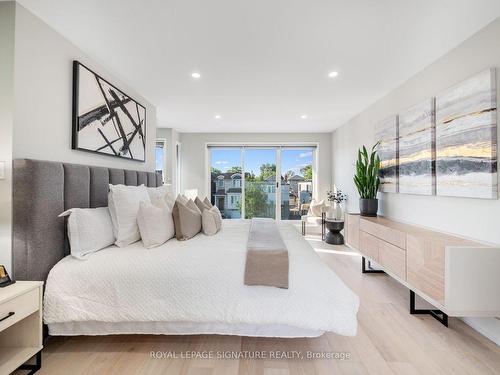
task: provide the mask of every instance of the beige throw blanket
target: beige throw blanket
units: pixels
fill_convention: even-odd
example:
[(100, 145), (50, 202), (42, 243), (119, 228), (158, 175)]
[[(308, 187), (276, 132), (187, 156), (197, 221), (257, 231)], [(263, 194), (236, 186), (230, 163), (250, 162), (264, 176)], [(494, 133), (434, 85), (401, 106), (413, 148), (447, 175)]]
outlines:
[(257, 285), (270, 286), (288, 289), (289, 271), (289, 264), (288, 251), (282, 239), (276, 222), (272, 219), (254, 218), (251, 223), (249, 232), (244, 280), (244, 284), (250, 286)]

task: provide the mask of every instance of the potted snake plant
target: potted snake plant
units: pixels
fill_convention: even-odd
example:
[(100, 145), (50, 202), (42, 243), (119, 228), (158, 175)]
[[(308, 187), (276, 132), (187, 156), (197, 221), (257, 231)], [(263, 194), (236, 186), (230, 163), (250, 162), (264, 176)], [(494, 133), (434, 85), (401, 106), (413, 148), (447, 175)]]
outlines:
[(380, 167), (380, 159), (376, 151), (378, 143), (372, 147), (370, 154), (369, 155), (365, 146), (358, 150), (358, 158), (356, 162), (356, 172), (354, 177), (354, 181), (360, 196), (360, 203), (359, 201), (360, 213), (363, 216), (377, 216), (378, 206), (377, 194), (380, 183), (379, 173)]

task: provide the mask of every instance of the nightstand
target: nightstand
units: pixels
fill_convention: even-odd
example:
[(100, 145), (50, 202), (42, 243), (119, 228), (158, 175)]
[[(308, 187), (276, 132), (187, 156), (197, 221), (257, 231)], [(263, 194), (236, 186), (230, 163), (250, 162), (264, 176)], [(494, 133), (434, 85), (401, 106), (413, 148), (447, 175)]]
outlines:
[[(0, 289), (0, 374), (9, 374), (18, 368), (27, 370), (31, 370), (28, 374), (34, 374), (41, 366), (41, 351), (43, 347), (42, 330), (42, 290), (43, 282), (37, 281), (17, 281), (16, 283)], [(33, 365), (25, 365), (23, 364), (35, 355), (37, 362)]]

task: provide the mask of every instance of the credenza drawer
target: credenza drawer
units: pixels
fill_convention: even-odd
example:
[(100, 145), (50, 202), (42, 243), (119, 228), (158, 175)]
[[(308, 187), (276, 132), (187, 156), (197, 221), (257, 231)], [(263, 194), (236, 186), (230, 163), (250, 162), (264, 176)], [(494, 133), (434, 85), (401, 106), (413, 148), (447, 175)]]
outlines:
[(39, 289), (37, 288), (15, 297), (10, 300), (0, 304), (0, 319), (4, 319), (0, 323), (0, 332), (26, 317), (39, 309), (40, 301)]
[(406, 252), (400, 248), (393, 245), (385, 241), (379, 240), (378, 246), (379, 264), (386, 270), (393, 273), (396, 276), (403, 280), (406, 280)]
[(359, 229), (360, 215), (348, 214), (347, 217), (347, 244), (351, 246), (356, 249), (359, 249)]
[(390, 228), (390, 227), (373, 222), (368, 219), (363, 219), (363, 217), (360, 221), (360, 230), (368, 233), (378, 238), (396, 246), (402, 249), (406, 249), (406, 233), (396, 229)]
[(407, 281), (421, 291), (440, 303), (444, 303), (445, 291), (445, 251), (446, 243), (436, 238), (428, 238), (409, 234), (407, 246)]
[(378, 245), (379, 240), (374, 236), (364, 231), (359, 231), (359, 242), (360, 246), (359, 248), (360, 252), (373, 260), (377, 262), (379, 261), (379, 243)]

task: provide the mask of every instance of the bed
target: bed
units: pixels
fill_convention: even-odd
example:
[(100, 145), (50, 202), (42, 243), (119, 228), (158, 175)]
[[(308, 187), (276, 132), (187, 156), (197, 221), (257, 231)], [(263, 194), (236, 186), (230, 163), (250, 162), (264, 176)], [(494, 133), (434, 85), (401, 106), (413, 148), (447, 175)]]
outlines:
[[(48, 326), (50, 335), (163, 334), (224, 334), (267, 337), (316, 337), (327, 331), (350, 336), (355, 335), (357, 327), (356, 315), (359, 304), (358, 298), (319, 257), (293, 226), (285, 222), (279, 223), (279, 230), (289, 252), (289, 289), (260, 286), (245, 286), (243, 281), (249, 220), (224, 220), (222, 231), (212, 237), (200, 234), (188, 241), (170, 240), (162, 246), (152, 249), (145, 249), (140, 241), (125, 248), (110, 247), (100, 251), (84, 261), (69, 256), (64, 233), (64, 222), (56, 216), (65, 209), (73, 207), (97, 207), (106, 205), (107, 183), (140, 184), (141, 180), (149, 186), (158, 186), (160, 182), (156, 176), (146, 174), (139, 178), (141, 172), (113, 170), (23, 159), (15, 161), (14, 167), (15, 201), (18, 205), (14, 211), (14, 275), (19, 279), (46, 279), (44, 302), (44, 321)], [(25, 188), (29, 178), (32, 188)]]

